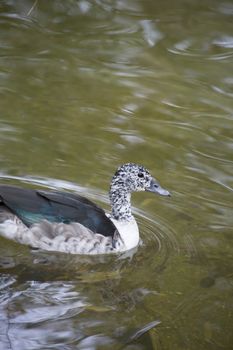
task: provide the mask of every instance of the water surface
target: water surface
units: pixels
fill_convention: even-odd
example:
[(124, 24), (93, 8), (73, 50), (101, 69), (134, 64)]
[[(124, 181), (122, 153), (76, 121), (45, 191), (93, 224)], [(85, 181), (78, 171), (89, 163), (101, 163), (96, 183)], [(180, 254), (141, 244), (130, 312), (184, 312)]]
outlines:
[(142, 242), (132, 256), (100, 257), (95, 258), (40, 252), (0, 238), (0, 349), (35, 350), (58, 349), (66, 350), (81, 349), (185, 349), (230, 349), (232, 345), (233, 301), (233, 247), (232, 243), (233, 151), (233, 7), (230, 1), (156, 1), (149, 0), (81, 1), (21, 1), (5, 0), (0, 3), (0, 175), (1, 183), (74, 191), (83, 194), (108, 210), (108, 190), (111, 176), (120, 164), (130, 161), (144, 164), (172, 195), (170, 199), (158, 197), (148, 193), (138, 193), (133, 196), (134, 213), (139, 224)]

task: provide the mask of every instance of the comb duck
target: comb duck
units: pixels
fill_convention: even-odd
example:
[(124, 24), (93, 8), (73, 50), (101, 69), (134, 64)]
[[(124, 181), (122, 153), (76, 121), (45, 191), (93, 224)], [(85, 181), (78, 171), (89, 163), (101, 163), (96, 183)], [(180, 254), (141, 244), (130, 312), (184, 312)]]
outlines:
[(139, 191), (147, 191), (159, 194), (165, 196), (169, 196), (169, 192), (162, 188), (145, 167), (132, 163), (127, 163), (118, 168), (112, 179), (110, 187), (109, 195), (111, 206), (111, 214), (107, 214), (95, 204), (89, 200), (77, 194), (66, 192), (58, 192), (28, 189), (5, 185), (0, 185), (0, 234), (6, 238), (11, 239), (23, 244), (49, 251), (56, 251), (74, 254), (102, 254), (127, 251), (137, 246), (139, 242), (139, 233), (137, 224), (131, 212), (131, 193)]

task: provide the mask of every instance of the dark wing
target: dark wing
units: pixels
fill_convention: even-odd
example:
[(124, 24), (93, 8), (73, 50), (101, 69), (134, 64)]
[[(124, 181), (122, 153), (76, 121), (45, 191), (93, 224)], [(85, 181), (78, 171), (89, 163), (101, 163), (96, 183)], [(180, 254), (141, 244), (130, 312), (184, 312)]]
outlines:
[(4, 205), (14, 213), (28, 226), (45, 219), (51, 222), (64, 222), (62, 223), (78, 222), (88, 228), (95, 233), (99, 233), (105, 236), (113, 236), (116, 228), (109, 218), (107, 218), (103, 210), (89, 200), (76, 194), (65, 192), (53, 192), (29, 189), (25, 189), (13, 186), (4, 185), (0, 185), (0, 205)]

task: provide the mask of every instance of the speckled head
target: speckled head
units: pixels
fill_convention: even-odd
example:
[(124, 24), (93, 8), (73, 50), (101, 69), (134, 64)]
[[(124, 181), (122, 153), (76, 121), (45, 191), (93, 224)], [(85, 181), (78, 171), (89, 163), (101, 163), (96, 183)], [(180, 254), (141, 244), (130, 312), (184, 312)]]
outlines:
[(112, 207), (112, 215), (116, 218), (128, 217), (128, 218), (132, 217), (131, 213), (130, 200), (130, 194), (133, 192), (143, 191), (147, 191), (160, 194), (164, 196), (168, 196), (171, 194), (162, 188), (157, 181), (157, 180), (152, 177), (149, 172), (144, 166), (133, 163), (126, 163), (117, 169), (115, 174), (112, 179), (110, 190), (110, 199)]

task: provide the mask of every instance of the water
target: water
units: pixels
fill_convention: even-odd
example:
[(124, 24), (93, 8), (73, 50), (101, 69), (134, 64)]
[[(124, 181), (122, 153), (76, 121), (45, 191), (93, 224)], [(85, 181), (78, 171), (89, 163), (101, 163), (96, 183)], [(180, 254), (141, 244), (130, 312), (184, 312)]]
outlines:
[(63, 349), (147, 349), (232, 349), (233, 293), (232, 249), (233, 133), (233, 61), (233, 7), (231, 1), (119, 1), (13, 1), (7, 0), (0, 3), (0, 177), (2, 183), (75, 191), (85, 195), (107, 209), (109, 181), (117, 166), (127, 161), (143, 163), (172, 195), (170, 199), (158, 197), (148, 193), (138, 193), (133, 196), (134, 212), (140, 227), (142, 242), (133, 256), (101, 257), (83, 257), (34, 251), (0, 237), (0, 350)]

